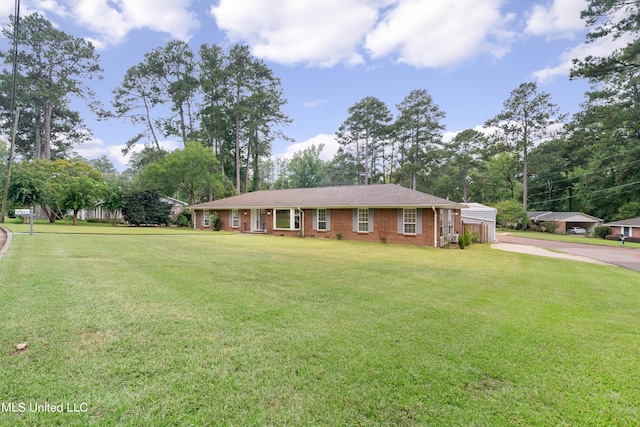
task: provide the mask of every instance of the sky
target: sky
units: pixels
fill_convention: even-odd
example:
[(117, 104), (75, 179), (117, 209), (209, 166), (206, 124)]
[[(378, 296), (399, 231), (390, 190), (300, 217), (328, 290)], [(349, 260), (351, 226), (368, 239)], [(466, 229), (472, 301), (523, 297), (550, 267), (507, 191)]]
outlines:
[[(586, 8), (587, 0), (213, 0), (21, 0), (21, 17), (38, 11), (66, 33), (93, 41), (104, 69), (104, 79), (87, 82), (107, 108), (113, 98), (112, 91), (121, 83), (127, 69), (143, 61), (144, 54), (175, 39), (186, 41), (196, 53), (202, 43), (219, 45), (227, 51), (235, 44), (248, 45), (254, 57), (262, 59), (280, 80), (287, 103), (283, 109), (293, 122), (281, 130), (296, 142), (276, 140), (272, 152), (276, 158), (290, 158), (293, 153), (313, 144), (324, 144), (322, 159), (330, 160), (338, 149), (333, 135), (348, 116), (348, 108), (369, 95), (380, 99), (397, 115), (396, 106), (414, 89), (426, 89), (445, 115), (445, 139), (465, 129), (478, 127), (502, 111), (504, 102), (522, 82), (536, 82), (539, 90), (548, 93), (563, 113), (573, 114), (579, 111), (589, 86), (587, 81), (568, 79), (573, 59), (608, 54), (626, 40), (585, 43), (586, 28), (579, 12)], [(92, 141), (76, 147), (77, 153), (89, 160), (106, 154), (119, 171), (125, 170), (129, 159), (121, 154), (123, 143), (141, 130), (122, 120), (98, 121), (79, 100), (72, 105), (80, 112), (93, 135)], [(0, 25), (6, 25), (15, 7), (15, 0), (0, 0)], [(166, 149), (182, 148), (181, 141), (167, 139), (162, 144)], [(9, 41), (2, 39), (0, 48), (6, 49)]]

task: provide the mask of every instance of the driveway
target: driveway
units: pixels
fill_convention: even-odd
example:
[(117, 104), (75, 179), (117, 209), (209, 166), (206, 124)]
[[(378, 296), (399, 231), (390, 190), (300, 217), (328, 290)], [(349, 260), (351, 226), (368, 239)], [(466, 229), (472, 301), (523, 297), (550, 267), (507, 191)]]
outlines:
[(614, 247), (575, 243), (562, 242), (512, 236), (507, 234), (502, 234), (498, 233), (497, 237), (499, 241), (498, 250), (501, 243), (506, 245), (502, 248), (509, 251), (509, 245), (514, 245), (513, 250), (518, 246), (540, 248), (554, 251), (558, 251), (569, 255), (568, 258), (574, 257), (578, 260), (582, 257), (598, 262), (610, 264), (640, 272), (640, 249), (636, 249), (620, 246)]

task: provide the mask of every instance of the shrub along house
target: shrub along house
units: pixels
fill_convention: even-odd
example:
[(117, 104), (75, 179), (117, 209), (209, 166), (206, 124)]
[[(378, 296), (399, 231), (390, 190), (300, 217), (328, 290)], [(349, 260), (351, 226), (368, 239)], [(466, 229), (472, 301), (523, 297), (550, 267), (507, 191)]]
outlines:
[(221, 220), (220, 229), (226, 231), (249, 232), (288, 236), (294, 236), (411, 244), (440, 247), (449, 242), (455, 242), (462, 226), (460, 211), (463, 205), (417, 191), (390, 184), (383, 185), (347, 186), (258, 191), (191, 206), (194, 228), (205, 229), (212, 227), (211, 216), (216, 212)]
[(640, 239), (640, 217), (612, 222), (603, 225), (610, 226), (610, 235), (623, 235), (627, 238), (636, 238)]

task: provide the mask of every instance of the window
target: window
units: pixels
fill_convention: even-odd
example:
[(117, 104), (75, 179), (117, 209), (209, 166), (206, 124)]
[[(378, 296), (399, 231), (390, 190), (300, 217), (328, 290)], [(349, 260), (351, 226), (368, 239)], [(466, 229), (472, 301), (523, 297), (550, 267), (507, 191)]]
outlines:
[(210, 218), (211, 214), (212, 213), (208, 210), (204, 210), (203, 213), (202, 221), (202, 225), (205, 227), (209, 227), (211, 224)]
[(414, 208), (410, 209), (404, 209), (403, 214), (403, 230), (404, 234), (416, 234), (417, 230), (417, 209)]
[(275, 224), (274, 229), (287, 229), (296, 230), (300, 229), (300, 211), (297, 209), (275, 209), (275, 213), (274, 218)]
[(231, 227), (234, 228), (239, 228), (240, 226), (240, 219), (239, 212), (237, 209), (233, 209), (235, 210), (232, 210), (231, 223)]
[(325, 209), (318, 209), (317, 212), (317, 230), (321, 230), (326, 231), (327, 229), (327, 210)]
[(369, 232), (369, 209), (358, 209), (358, 232)]

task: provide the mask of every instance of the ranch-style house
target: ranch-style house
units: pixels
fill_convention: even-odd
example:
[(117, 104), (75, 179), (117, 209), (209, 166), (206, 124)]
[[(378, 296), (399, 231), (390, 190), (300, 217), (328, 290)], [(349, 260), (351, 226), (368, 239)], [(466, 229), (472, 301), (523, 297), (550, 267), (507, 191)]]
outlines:
[(346, 186), (257, 191), (191, 206), (194, 229), (212, 229), (211, 217), (215, 213), (220, 217), (220, 230), (250, 233), (261, 233), (285, 236), (295, 236), (410, 244), (439, 247), (451, 242), (456, 242), (462, 226), (461, 211), (464, 205), (421, 192), (390, 184)]

